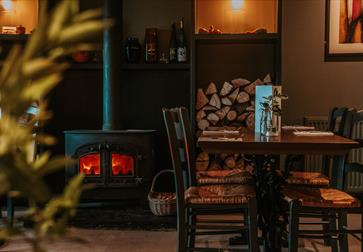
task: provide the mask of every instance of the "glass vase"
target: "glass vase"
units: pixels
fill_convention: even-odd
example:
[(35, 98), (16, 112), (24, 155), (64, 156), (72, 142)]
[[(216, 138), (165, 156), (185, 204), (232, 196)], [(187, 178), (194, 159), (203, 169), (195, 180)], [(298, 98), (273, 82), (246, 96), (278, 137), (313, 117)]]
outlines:
[(260, 134), (266, 136), (276, 136), (280, 135), (281, 127), (281, 116), (276, 114), (269, 110), (263, 110), (261, 114), (260, 127)]

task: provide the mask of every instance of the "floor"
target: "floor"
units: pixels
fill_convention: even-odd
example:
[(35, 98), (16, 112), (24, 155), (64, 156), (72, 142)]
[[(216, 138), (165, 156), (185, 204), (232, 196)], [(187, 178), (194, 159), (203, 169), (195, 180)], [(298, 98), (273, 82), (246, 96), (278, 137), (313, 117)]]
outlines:
[[(176, 232), (170, 229), (150, 231), (117, 230), (93, 229), (89, 229), (71, 228), (69, 237), (52, 244), (46, 244), (47, 251), (52, 252), (171, 252), (175, 251), (176, 241)], [(30, 251), (29, 247), (23, 239), (15, 238), (0, 249), (1, 252), (21, 252)], [(300, 252), (331, 251), (329, 247), (323, 247), (321, 241), (299, 240)], [(227, 246), (228, 237), (223, 236), (217, 237), (204, 237), (197, 240), (197, 244), (204, 247), (211, 247), (217, 245), (224, 247)], [(360, 251), (360, 243), (354, 239), (350, 239), (349, 244), (349, 251), (354, 252)], [(356, 215), (349, 216), (349, 226), (357, 228), (360, 224), (360, 217)], [(87, 242), (83, 243), (75, 242), (71, 237), (81, 237)], [(236, 251), (240, 246), (220, 251)]]

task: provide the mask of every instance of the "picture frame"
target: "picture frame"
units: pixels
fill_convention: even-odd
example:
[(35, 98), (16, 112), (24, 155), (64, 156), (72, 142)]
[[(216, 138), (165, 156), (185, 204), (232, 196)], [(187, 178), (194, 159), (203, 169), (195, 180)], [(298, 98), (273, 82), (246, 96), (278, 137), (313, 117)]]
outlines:
[(363, 6), (357, 6), (357, 1), (351, 0), (326, 0), (325, 35), (325, 61), (363, 61)]

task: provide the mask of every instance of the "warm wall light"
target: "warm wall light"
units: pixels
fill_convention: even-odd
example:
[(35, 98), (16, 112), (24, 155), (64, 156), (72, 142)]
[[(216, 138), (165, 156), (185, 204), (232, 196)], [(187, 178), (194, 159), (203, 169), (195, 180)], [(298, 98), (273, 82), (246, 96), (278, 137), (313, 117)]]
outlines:
[(232, 10), (239, 10), (243, 7), (244, 1), (245, 0), (231, 0), (231, 4)]
[(5, 10), (3, 11), (8, 11), (12, 10), (13, 6), (13, 4), (11, 0), (2, 0), (1, 5), (2, 8), (1, 9)]

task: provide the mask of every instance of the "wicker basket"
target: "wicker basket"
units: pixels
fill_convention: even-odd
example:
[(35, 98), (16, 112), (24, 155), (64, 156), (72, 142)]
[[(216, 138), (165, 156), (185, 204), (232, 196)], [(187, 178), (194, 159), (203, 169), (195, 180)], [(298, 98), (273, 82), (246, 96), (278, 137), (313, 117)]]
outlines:
[(163, 170), (156, 174), (152, 182), (150, 191), (148, 195), (149, 206), (152, 213), (157, 216), (163, 216), (174, 215), (176, 212), (176, 194), (174, 193), (162, 192), (154, 192), (154, 187), (156, 182), (158, 178), (161, 174), (169, 172), (174, 173), (174, 170), (170, 170), (166, 169), (168, 170)]

